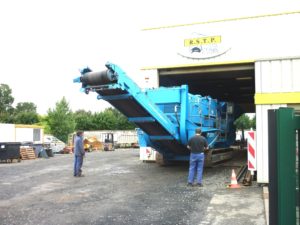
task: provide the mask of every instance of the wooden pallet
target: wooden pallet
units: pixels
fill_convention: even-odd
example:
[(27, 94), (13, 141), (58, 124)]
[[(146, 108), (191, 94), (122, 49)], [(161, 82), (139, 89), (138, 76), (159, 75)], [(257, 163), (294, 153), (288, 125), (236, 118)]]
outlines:
[(36, 159), (35, 153), (33, 148), (23, 147), (21, 147), (20, 150), (21, 159), (23, 160), (27, 160)]

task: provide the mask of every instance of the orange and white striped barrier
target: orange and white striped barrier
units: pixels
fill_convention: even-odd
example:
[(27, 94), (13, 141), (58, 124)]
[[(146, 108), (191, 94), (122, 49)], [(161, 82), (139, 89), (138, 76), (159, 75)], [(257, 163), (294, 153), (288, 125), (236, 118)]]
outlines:
[(257, 169), (256, 146), (256, 132), (254, 131), (249, 131), (248, 134), (247, 142), (248, 156), (248, 170), (250, 170), (253, 174), (253, 171), (256, 171)]

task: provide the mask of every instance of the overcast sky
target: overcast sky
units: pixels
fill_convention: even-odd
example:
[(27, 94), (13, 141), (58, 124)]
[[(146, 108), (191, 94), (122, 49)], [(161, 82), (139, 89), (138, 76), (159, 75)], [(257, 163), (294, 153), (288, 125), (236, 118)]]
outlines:
[(72, 80), (80, 75), (78, 70), (88, 65), (94, 70), (101, 70), (106, 62), (110, 61), (119, 65), (133, 78), (138, 77), (138, 69), (143, 66), (139, 61), (142, 56), (139, 50), (139, 32), (143, 28), (199, 22), (211, 20), (292, 11), (300, 11), (300, 2), (296, 0), (269, 1), (263, 0), (236, 1), (231, 0), (223, 1), (184, 0), (180, 1), (164, 0), (139, 1), (129, 0), (5, 0), (0, 0), (0, 83), (8, 84), (12, 90), (12, 94), (15, 99), (14, 105), (19, 102), (32, 102), (37, 105), (37, 112), (44, 115), (49, 108), (54, 108), (56, 102), (65, 96), (72, 110), (82, 109), (96, 111), (101, 111), (110, 104), (96, 100), (96, 96), (88, 96), (79, 92), (80, 84), (73, 84)]

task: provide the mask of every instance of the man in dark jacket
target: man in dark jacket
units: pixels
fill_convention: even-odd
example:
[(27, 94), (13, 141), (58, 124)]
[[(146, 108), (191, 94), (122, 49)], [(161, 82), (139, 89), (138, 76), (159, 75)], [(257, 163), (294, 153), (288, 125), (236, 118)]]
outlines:
[(201, 135), (201, 130), (202, 129), (198, 128), (195, 130), (196, 134), (196, 135), (191, 138), (188, 142), (187, 148), (191, 150), (190, 157), (189, 175), (188, 178), (188, 186), (192, 186), (194, 181), (195, 174), (197, 173), (197, 177), (196, 182), (197, 180), (197, 186), (201, 187), (203, 186), (202, 181), (202, 177), (204, 161), (205, 156), (204, 155), (204, 151), (208, 146), (207, 140), (202, 136)]
[(81, 177), (83, 176), (81, 168), (83, 163), (83, 158), (85, 154), (85, 152), (83, 142), (83, 131), (77, 131), (76, 136), (74, 142), (74, 156), (75, 154), (74, 163), (74, 176), (77, 177)]

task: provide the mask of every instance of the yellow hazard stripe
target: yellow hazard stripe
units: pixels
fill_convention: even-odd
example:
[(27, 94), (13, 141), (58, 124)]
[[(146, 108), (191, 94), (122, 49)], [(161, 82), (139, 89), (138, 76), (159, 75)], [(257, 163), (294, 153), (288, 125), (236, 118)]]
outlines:
[(15, 124), (15, 128), (37, 128), (38, 130), (38, 128), (42, 129), (44, 127), (37, 125), (33, 125), (19, 124)]
[(289, 92), (285, 93), (256, 93), (255, 96), (255, 104), (281, 104), (296, 103), (300, 103), (300, 92)]

